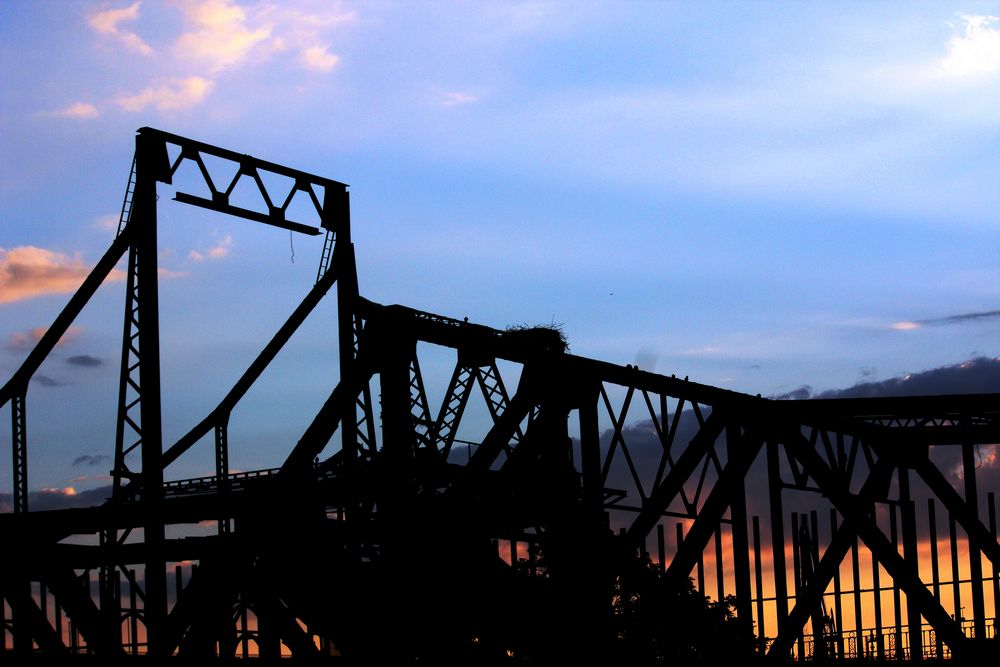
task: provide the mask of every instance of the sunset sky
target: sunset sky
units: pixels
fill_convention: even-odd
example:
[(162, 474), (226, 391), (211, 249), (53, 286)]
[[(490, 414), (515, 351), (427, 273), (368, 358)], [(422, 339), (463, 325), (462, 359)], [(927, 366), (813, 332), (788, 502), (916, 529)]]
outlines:
[[(7, 379), (113, 238), (138, 127), (152, 126), (349, 183), (362, 295), (496, 326), (561, 323), (573, 352), (752, 393), (778, 395), (809, 385), (814, 393), (999, 355), (1000, 312), (1000, 2), (829, 3), (368, 3), (148, 0), (141, 2), (5, 2), (0, 7), (0, 373)], [(313, 283), (322, 242), (171, 202), (172, 189), (159, 186), (165, 441), (181, 435), (212, 407)], [(106, 483), (113, 441), (123, 286), (118, 273), (99, 293), (34, 379), (28, 396), (31, 488), (84, 491)], [(234, 416), (233, 468), (277, 466), (336, 381), (333, 301), (316, 315)], [(209, 451), (177, 465), (174, 478), (211, 473)], [(439, 392), (450, 371), (444, 361), (424, 367)], [(0, 493), (10, 492), (9, 455), (0, 457)]]

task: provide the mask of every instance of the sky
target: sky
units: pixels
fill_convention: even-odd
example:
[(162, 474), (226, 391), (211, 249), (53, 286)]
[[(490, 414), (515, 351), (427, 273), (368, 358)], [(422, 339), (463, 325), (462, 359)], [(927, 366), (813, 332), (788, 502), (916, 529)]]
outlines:
[[(495, 326), (559, 324), (572, 352), (764, 396), (836, 390), (1000, 355), (1000, 150), (1000, 2), (674, 3), (376, 3), (195, 1), (0, 3), (0, 377), (8, 378), (113, 239), (138, 127), (151, 126), (349, 183), (361, 295)], [(176, 204), (162, 184), (159, 204), (165, 442), (172, 442), (211, 409), (314, 282), (322, 241)], [(28, 395), (30, 488), (84, 491), (105, 484), (112, 453), (124, 285), (118, 272), (98, 293), (33, 381)], [(336, 382), (335, 303), (328, 299), (233, 416), (233, 468), (277, 466)], [(168, 473), (168, 478), (212, 473), (209, 446)], [(442, 391), (451, 369), (446, 360), (425, 365), (431, 391)], [(0, 493), (10, 491), (9, 457), (1, 457)]]

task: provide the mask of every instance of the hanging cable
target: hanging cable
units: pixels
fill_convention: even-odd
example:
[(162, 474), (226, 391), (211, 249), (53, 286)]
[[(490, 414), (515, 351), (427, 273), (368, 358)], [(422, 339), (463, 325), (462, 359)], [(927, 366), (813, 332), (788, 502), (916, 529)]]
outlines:
[(295, 254), (292, 233), (291, 229), (289, 232), (289, 236), (291, 255), (290, 259), (292, 264), (294, 264), (295, 259), (294, 261)]

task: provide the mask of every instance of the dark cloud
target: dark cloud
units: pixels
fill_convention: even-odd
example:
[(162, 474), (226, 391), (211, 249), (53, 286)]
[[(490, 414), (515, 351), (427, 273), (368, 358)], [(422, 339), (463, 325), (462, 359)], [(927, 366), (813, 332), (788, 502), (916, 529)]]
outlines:
[[(28, 499), (28, 506), (30, 511), (39, 511), (97, 506), (103, 503), (111, 497), (112, 489), (111, 485), (106, 485), (98, 488), (77, 492), (70, 487), (59, 489), (43, 489), (29, 492)], [(11, 512), (13, 504), (11, 493), (0, 493), (0, 512)]]
[(988, 319), (1000, 318), (1000, 310), (965, 313), (939, 318), (921, 320), (917, 320), (918, 324), (930, 326), (937, 326), (963, 323), (973, 321)]
[(44, 387), (55, 387), (64, 386), (65, 383), (42, 374), (37, 374), (32, 377), (33, 381)]
[(72, 365), (86, 367), (95, 367), (103, 365), (103, 361), (96, 357), (89, 355), (75, 355), (66, 359), (67, 363)]
[(73, 460), (72, 466), (76, 467), (81, 465), (92, 466), (96, 466), (111, 461), (111, 457), (104, 455), (82, 455)]
[(860, 383), (846, 389), (825, 391), (815, 396), (817, 398), (859, 398), (893, 396), (945, 395), (950, 394), (991, 393), (1000, 392), (1000, 360), (983, 357), (979, 357), (956, 365), (943, 367), (876, 382)]
[(796, 389), (782, 394), (771, 396), (772, 400), (805, 400), (810, 398), (812, 394), (812, 387), (808, 385), (804, 385)]

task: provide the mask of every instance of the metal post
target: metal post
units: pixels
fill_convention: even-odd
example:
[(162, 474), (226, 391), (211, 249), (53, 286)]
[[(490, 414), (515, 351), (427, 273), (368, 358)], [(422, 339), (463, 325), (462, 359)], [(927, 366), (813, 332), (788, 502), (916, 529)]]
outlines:
[(858, 539), (855, 535), (851, 548), (853, 586), (854, 619), (855, 645), (855, 655), (851, 657), (859, 657), (864, 655), (864, 635), (863, 637), (864, 626), (862, 610), (860, 569)]
[(165, 539), (164, 520), (162, 506), (163, 484), (158, 295), (156, 182), (166, 156), (166, 147), (162, 141), (140, 133), (136, 138), (136, 181), (132, 214), (139, 225), (134, 234), (134, 246), (138, 260), (136, 275), (141, 296), (138, 302), (139, 344), (142, 355), (142, 401), (140, 410), (142, 429), (141, 461), (143, 486), (141, 499), (144, 515), (144, 539), (148, 555), (145, 565), (145, 589), (144, 612), (148, 653), (157, 657), (166, 653), (166, 564), (163, 551)]
[(752, 525), (754, 560), (754, 572), (756, 592), (757, 632), (759, 643), (759, 654), (764, 655), (766, 648), (766, 633), (764, 609), (764, 602), (763, 579), (761, 557), (761, 542), (759, 517), (755, 514), (752, 518)]
[[(967, 531), (969, 557), (974, 630), (974, 637), (978, 640), (984, 639), (986, 635), (985, 624), (985, 608), (982, 563), (981, 546), (974, 532)], [(979, 523), (979, 512), (976, 473), (976, 465), (974, 445), (967, 442), (962, 444), (963, 466), (963, 474), (965, 486), (965, 501), (974, 523)]]
[(766, 445), (766, 452), (768, 471), (769, 503), (771, 534), (772, 557), (777, 627), (777, 633), (781, 634), (784, 630), (787, 621), (788, 611), (788, 594), (787, 587), (783, 520), (784, 518), (781, 494), (781, 480), (778, 453), (778, 443), (768, 441)]
[[(994, 624), (995, 628), (1000, 621), (1000, 566), (994, 563), (992, 580), (993, 592), (993, 604)], [(994, 541), (997, 541), (998, 535), (996, 504), (995, 493), (991, 491), (987, 495), (989, 528)], [(996, 634), (994, 640), (998, 639)]]
[[(919, 555), (917, 549), (917, 537), (915, 507), (910, 495), (909, 470), (901, 467), (899, 471), (899, 492), (901, 509), (903, 549), (904, 558), (914, 576), (919, 576)], [(908, 595), (906, 607), (909, 642), (910, 660), (915, 661), (923, 660), (922, 626), (921, 616), (916, 603), (912, 596)]]
[(875, 625), (877, 658), (881, 660), (885, 657), (885, 649), (883, 632), (882, 605), (880, 574), (880, 564), (874, 552), (871, 552), (872, 583), (874, 599), (873, 601)]
[(665, 572), (665, 547), (664, 528), (662, 523), (658, 523), (656, 528), (657, 538), (658, 569), (661, 573)]
[[(795, 586), (794, 595), (797, 607), (800, 603), (800, 599), (802, 583), (802, 572), (800, 558), (799, 527), (799, 514), (794, 512), (791, 515), (791, 525), (793, 556), (793, 579)], [(799, 633), (797, 640), (798, 652), (797, 658), (801, 660), (805, 658), (805, 642), (803, 633)], [(816, 635), (815, 628), (812, 635)]]
[[(899, 659), (903, 659), (902, 644), (901, 592), (897, 581), (893, 577), (892, 582), (894, 620), (894, 646), (894, 658)], [(889, 516), (890, 522), (890, 541), (894, 549), (898, 552), (899, 546), (896, 505), (890, 503), (889, 508), (890, 512)]]
[(961, 586), (958, 556), (957, 531), (955, 516), (950, 511), (948, 514), (952, 581), (954, 611), (953, 616), (957, 622), (961, 625), (963, 624), (960, 585)]
[[(839, 563), (834, 573), (834, 614), (836, 637), (837, 658), (844, 658), (843, 625), (842, 594), (840, 570), (841, 569)], [(836, 509), (830, 508), (830, 524), (831, 536), (836, 535), (838, 526)]]
[[(936, 524), (936, 510), (933, 498), (928, 498), (928, 522), (929, 536), (931, 544), (932, 590), (936, 600), (940, 601), (941, 597), (940, 584), (940, 572), (938, 543)], [(938, 659), (943, 658), (943, 644), (935, 631), (935, 651)]]
[[(732, 546), (737, 615), (748, 628), (752, 629), (752, 601), (749, 558), (750, 553), (747, 524), (746, 494), (744, 477), (740, 476), (732, 493), (730, 507)], [(738, 457), (737, 451), (744, 443), (740, 427), (736, 425), (731, 425), (727, 428), (726, 441), (728, 460), (732, 461)]]
[(716, 574), (717, 600), (721, 603), (725, 597), (722, 539), (721, 526), (717, 526), (714, 534), (715, 548)]

